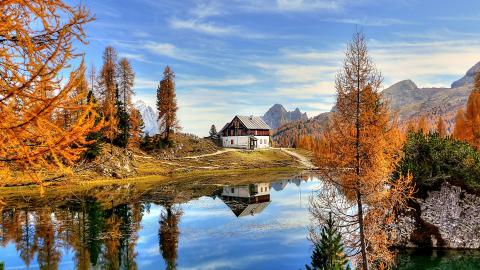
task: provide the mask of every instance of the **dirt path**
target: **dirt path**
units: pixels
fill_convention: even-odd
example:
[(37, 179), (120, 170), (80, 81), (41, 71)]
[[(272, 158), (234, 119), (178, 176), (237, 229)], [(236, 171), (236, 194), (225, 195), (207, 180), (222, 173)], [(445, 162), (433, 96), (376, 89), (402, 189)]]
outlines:
[(285, 148), (279, 148), (283, 151), (289, 155), (297, 159), (301, 164), (307, 168), (312, 170), (317, 168), (308, 158), (300, 154)]
[(217, 151), (213, 153), (206, 154), (194, 156), (181, 157), (185, 159), (194, 159), (204, 157), (213, 156), (221, 154), (228, 152), (235, 151), (239, 151), (239, 149), (230, 148), (226, 148)]

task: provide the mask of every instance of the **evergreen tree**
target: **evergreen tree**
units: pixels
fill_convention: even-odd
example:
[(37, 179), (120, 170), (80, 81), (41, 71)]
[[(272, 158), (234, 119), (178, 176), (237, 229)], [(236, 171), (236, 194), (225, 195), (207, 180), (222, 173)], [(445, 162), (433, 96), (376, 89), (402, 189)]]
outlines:
[(209, 134), (211, 137), (217, 134), (217, 131), (215, 125), (212, 125), (210, 129)]
[(100, 73), (99, 82), (99, 86), (102, 99), (102, 108), (104, 117), (106, 124), (103, 130), (103, 134), (112, 144), (118, 134), (117, 103), (118, 92), (116, 87), (117, 71), (116, 65), (117, 53), (113, 47), (109, 46), (105, 50), (103, 56), (103, 65)]
[(175, 130), (173, 129), (178, 128), (178, 124), (176, 116), (176, 113), (178, 109), (176, 100), (175, 87), (175, 83), (174, 81), (175, 75), (172, 69), (168, 65), (163, 72), (164, 76), (159, 85), (157, 89), (157, 108), (159, 112), (158, 119), (161, 123), (161, 128), (160, 132), (163, 136), (166, 141), (169, 142), (170, 134)]
[(120, 93), (118, 88), (117, 86), (116, 97), (116, 110), (117, 128), (118, 132), (114, 142), (115, 145), (124, 148), (127, 146), (130, 134), (130, 117), (127, 111), (126, 107), (121, 100)]
[(306, 265), (307, 270), (337, 270), (350, 269), (344, 250), (341, 233), (339, 232), (333, 219), (331, 213), (327, 222), (323, 227), (320, 237), (320, 242), (315, 244), (314, 250), (312, 256), (312, 260), (311, 267)]
[[(93, 159), (100, 154), (102, 147), (102, 141), (103, 137), (102, 134), (98, 129), (103, 125), (102, 120), (102, 115), (100, 114), (95, 116), (95, 123), (98, 128), (91, 131), (86, 137), (86, 141), (89, 142), (84, 153), (84, 157), (88, 159)], [(97, 103), (92, 89), (88, 92), (87, 99), (87, 103), (92, 105), (95, 108), (97, 108)], [(90, 118), (94, 115), (89, 115)]]

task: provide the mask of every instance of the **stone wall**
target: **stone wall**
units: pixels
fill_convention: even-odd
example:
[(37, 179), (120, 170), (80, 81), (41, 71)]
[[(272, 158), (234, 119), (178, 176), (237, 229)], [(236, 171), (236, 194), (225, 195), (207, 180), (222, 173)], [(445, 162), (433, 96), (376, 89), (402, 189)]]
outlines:
[(396, 227), (398, 239), (398, 246), (405, 247), (431, 247), (461, 249), (480, 249), (480, 198), (476, 195), (468, 193), (459, 187), (444, 182), (438, 190), (428, 192), (428, 196), (424, 199), (417, 199), (417, 202), (412, 204), (412, 209), (400, 216)]

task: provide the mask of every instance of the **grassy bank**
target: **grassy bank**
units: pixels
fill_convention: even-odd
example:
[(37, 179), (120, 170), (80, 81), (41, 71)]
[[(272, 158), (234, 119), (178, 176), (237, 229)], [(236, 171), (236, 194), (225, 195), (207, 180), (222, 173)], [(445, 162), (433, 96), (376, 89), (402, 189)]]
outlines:
[[(236, 179), (244, 175), (258, 175), (279, 173), (284, 174), (292, 174), (302, 171), (304, 168), (298, 160), (279, 149), (271, 149), (251, 151), (227, 149), (213, 154), (188, 157), (165, 159), (159, 159), (146, 155), (132, 155), (133, 163), (136, 173), (132, 176), (119, 179), (105, 176), (92, 170), (83, 170), (69, 175), (51, 174), (45, 176), (45, 185), (47, 189), (62, 192), (62, 190), (80, 190), (103, 185), (122, 184), (134, 183), (140, 185), (144, 184), (161, 183), (174, 179), (178, 181), (182, 179), (209, 178), (227, 178)], [(27, 177), (18, 177), (14, 181), (1, 188), (0, 193), (6, 194), (20, 192), (38, 192), (37, 184)]]

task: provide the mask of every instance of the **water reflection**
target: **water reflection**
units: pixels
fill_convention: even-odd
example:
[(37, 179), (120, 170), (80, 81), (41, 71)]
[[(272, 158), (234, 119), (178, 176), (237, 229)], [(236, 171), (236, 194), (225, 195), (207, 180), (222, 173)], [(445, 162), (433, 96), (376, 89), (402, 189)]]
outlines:
[[(12, 201), (1, 211), (0, 224), (0, 261), (5, 261), (5, 267), (51, 269), (159, 269), (177, 269), (178, 265), (194, 263), (193, 269), (218, 269), (241, 268), (241, 264), (262, 261), (248, 269), (261, 269), (268, 265), (276, 265), (280, 268), (286, 266), (299, 268), (309, 260), (309, 246), (307, 238), (308, 214), (306, 206), (302, 206), (300, 185), (313, 190), (314, 182), (307, 183), (302, 179), (275, 181), (274, 183), (262, 182), (231, 186), (195, 186), (188, 188), (157, 187), (151, 190), (139, 192), (137, 196), (124, 193), (132, 188), (111, 188), (119, 193), (95, 192), (98, 196), (76, 194), (53, 200)], [(222, 228), (229, 231), (230, 239), (223, 240), (223, 250), (217, 255), (210, 247), (222, 239)], [(224, 262), (235, 258), (240, 248), (249, 259), (229, 265)], [(280, 219), (277, 213), (283, 211), (297, 214), (297, 219)], [(193, 215), (202, 211), (207, 211), (208, 219), (194, 220)], [(202, 256), (192, 253), (189, 245), (201, 245)], [(156, 239), (156, 255), (143, 247), (152, 245)], [(290, 258), (289, 261), (275, 261), (272, 251), (280, 257)], [(195, 241), (192, 231), (202, 235), (202, 241)], [(262, 241), (243, 241), (253, 235)], [(156, 263), (155, 256), (162, 259), (164, 266)], [(156, 225), (149, 220), (156, 213)], [(157, 237), (152, 238), (150, 232), (156, 230)], [(203, 234), (214, 229), (215, 234)], [(277, 243), (277, 247), (272, 250), (272, 243)], [(254, 229), (258, 234), (247, 232)], [(202, 268), (203, 263), (211, 266)], [(299, 251), (292, 254), (291, 249)]]
[(270, 183), (258, 183), (256, 184), (252, 184), (236, 186), (228, 186), (224, 187), (222, 191), (221, 198), (227, 206), (229, 206), (232, 211), (237, 217), (241, 217), (258, 214), (262, 212), (270, 203)]

